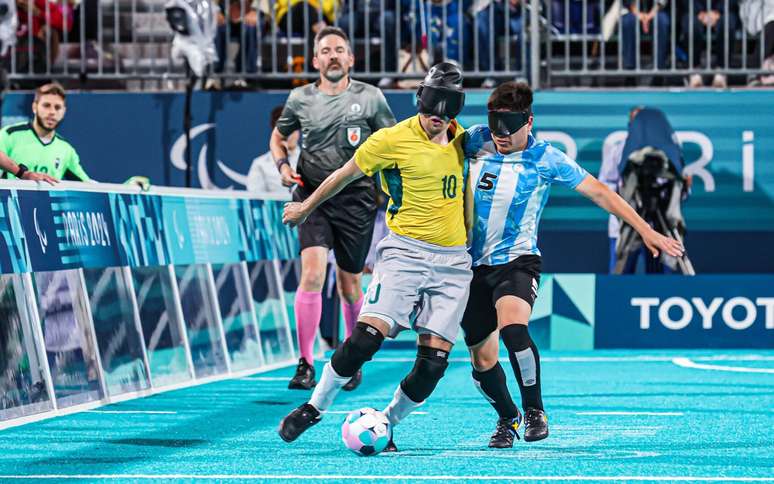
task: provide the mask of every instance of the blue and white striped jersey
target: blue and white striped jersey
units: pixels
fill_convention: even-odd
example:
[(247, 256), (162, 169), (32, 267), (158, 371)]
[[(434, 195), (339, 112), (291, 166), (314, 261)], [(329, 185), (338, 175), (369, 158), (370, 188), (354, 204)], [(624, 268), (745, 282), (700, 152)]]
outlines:
[(524, 254), (540, 254), (537, 244), (537, 231), (539, 221), (553, 183), (558, 183), (574, 189), (589, 173), (558, 149), (543, 141), (537, 141), (530, 133), (527, 147), (524, 151), (503, 155), (497, 152), (488, 127), (482, 124), (468, 128), (465, 149), (474, 196), (475, 214), (471, 252), (474, 266), (505, 264)]

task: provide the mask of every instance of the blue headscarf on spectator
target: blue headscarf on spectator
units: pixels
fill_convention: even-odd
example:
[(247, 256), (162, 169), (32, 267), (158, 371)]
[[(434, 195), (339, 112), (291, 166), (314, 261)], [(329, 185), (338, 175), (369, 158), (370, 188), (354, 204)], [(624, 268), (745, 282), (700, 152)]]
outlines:
[(664, 152), (675, 167), (678, 174), (682, 173), (684, 166), (682, 151), (677, 139), (676, 134), (665, 115), (660, 109), (645, 107), (636, 114), (633, 120), (629, 123), (628, 134), (622, 153), (622, 161), (619, 165), (619, 172), (623, 173), (627, 162), (631, 154), (645, 147), (649, 146)]

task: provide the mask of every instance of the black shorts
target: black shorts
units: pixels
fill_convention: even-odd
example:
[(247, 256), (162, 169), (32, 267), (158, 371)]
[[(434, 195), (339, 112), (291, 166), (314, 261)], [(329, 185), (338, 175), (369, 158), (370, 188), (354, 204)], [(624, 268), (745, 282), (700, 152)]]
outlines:
[(482, 265), (474, 268), (469, 299), (463, 316), (461, 325), (465, 333), (465, 341), (468, 346), (473, 346), (482, 342), (490, 334), (497, 329), (497, 316), (495, 304), (501, 297), (509, 295), (521, 298), (533, 306), (537, 296), (537, 291), (542, 266), (541, 257), (537, 255), (523, 255), (508, 263), (495, 266)]
[[(325, 247), (334, 251), (337, 265), (343, 270), (352, 273), (362, 272), (372, 239), (377, 208), (375, 187), (361, 188), (352, 187), (338, 194), (324, 203), (313, 212), (306, 221), (298, 226), (298, 230), (301, 250), (311, 247)], [(309, 190), (299, 186), (293, 193), (293, 201), (303, 201), (311, 194)]]

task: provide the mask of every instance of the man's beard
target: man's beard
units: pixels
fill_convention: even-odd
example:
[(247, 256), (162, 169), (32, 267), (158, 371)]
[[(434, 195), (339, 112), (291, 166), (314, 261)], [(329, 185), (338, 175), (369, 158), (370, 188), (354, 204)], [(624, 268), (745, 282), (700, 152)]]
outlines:
[(38, 116), (35, 116), (34, 121), (35, 124), (42, 130), (48, 133), (55, 131), (59, 123), (55, 123), (53, 127), (51, 128), (46, 127)]
[(347, 73), (340, 64), (336, 64), (335, 67), (329, 66), (323, 74), (323, 75), (329, 82), (333, 83), (337, 83), (347, 75)]

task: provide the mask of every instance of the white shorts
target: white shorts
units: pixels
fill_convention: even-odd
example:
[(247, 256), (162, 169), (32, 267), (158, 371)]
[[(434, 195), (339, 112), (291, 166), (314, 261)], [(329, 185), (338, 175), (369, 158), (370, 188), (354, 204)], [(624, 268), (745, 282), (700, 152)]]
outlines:
[(472, 278), (471, 259), (465, 246), (444, 247), (391, 233), (377, 245), (377, 257), (372, 280), (367, 291), (360, 315), (378, 318), (390, 325), (389, 337), (394, 337), (402, 330), (412, 328), (419, 334), (432, 334), (453, 343), (456, 339), (469, 294), (470, 283)]

